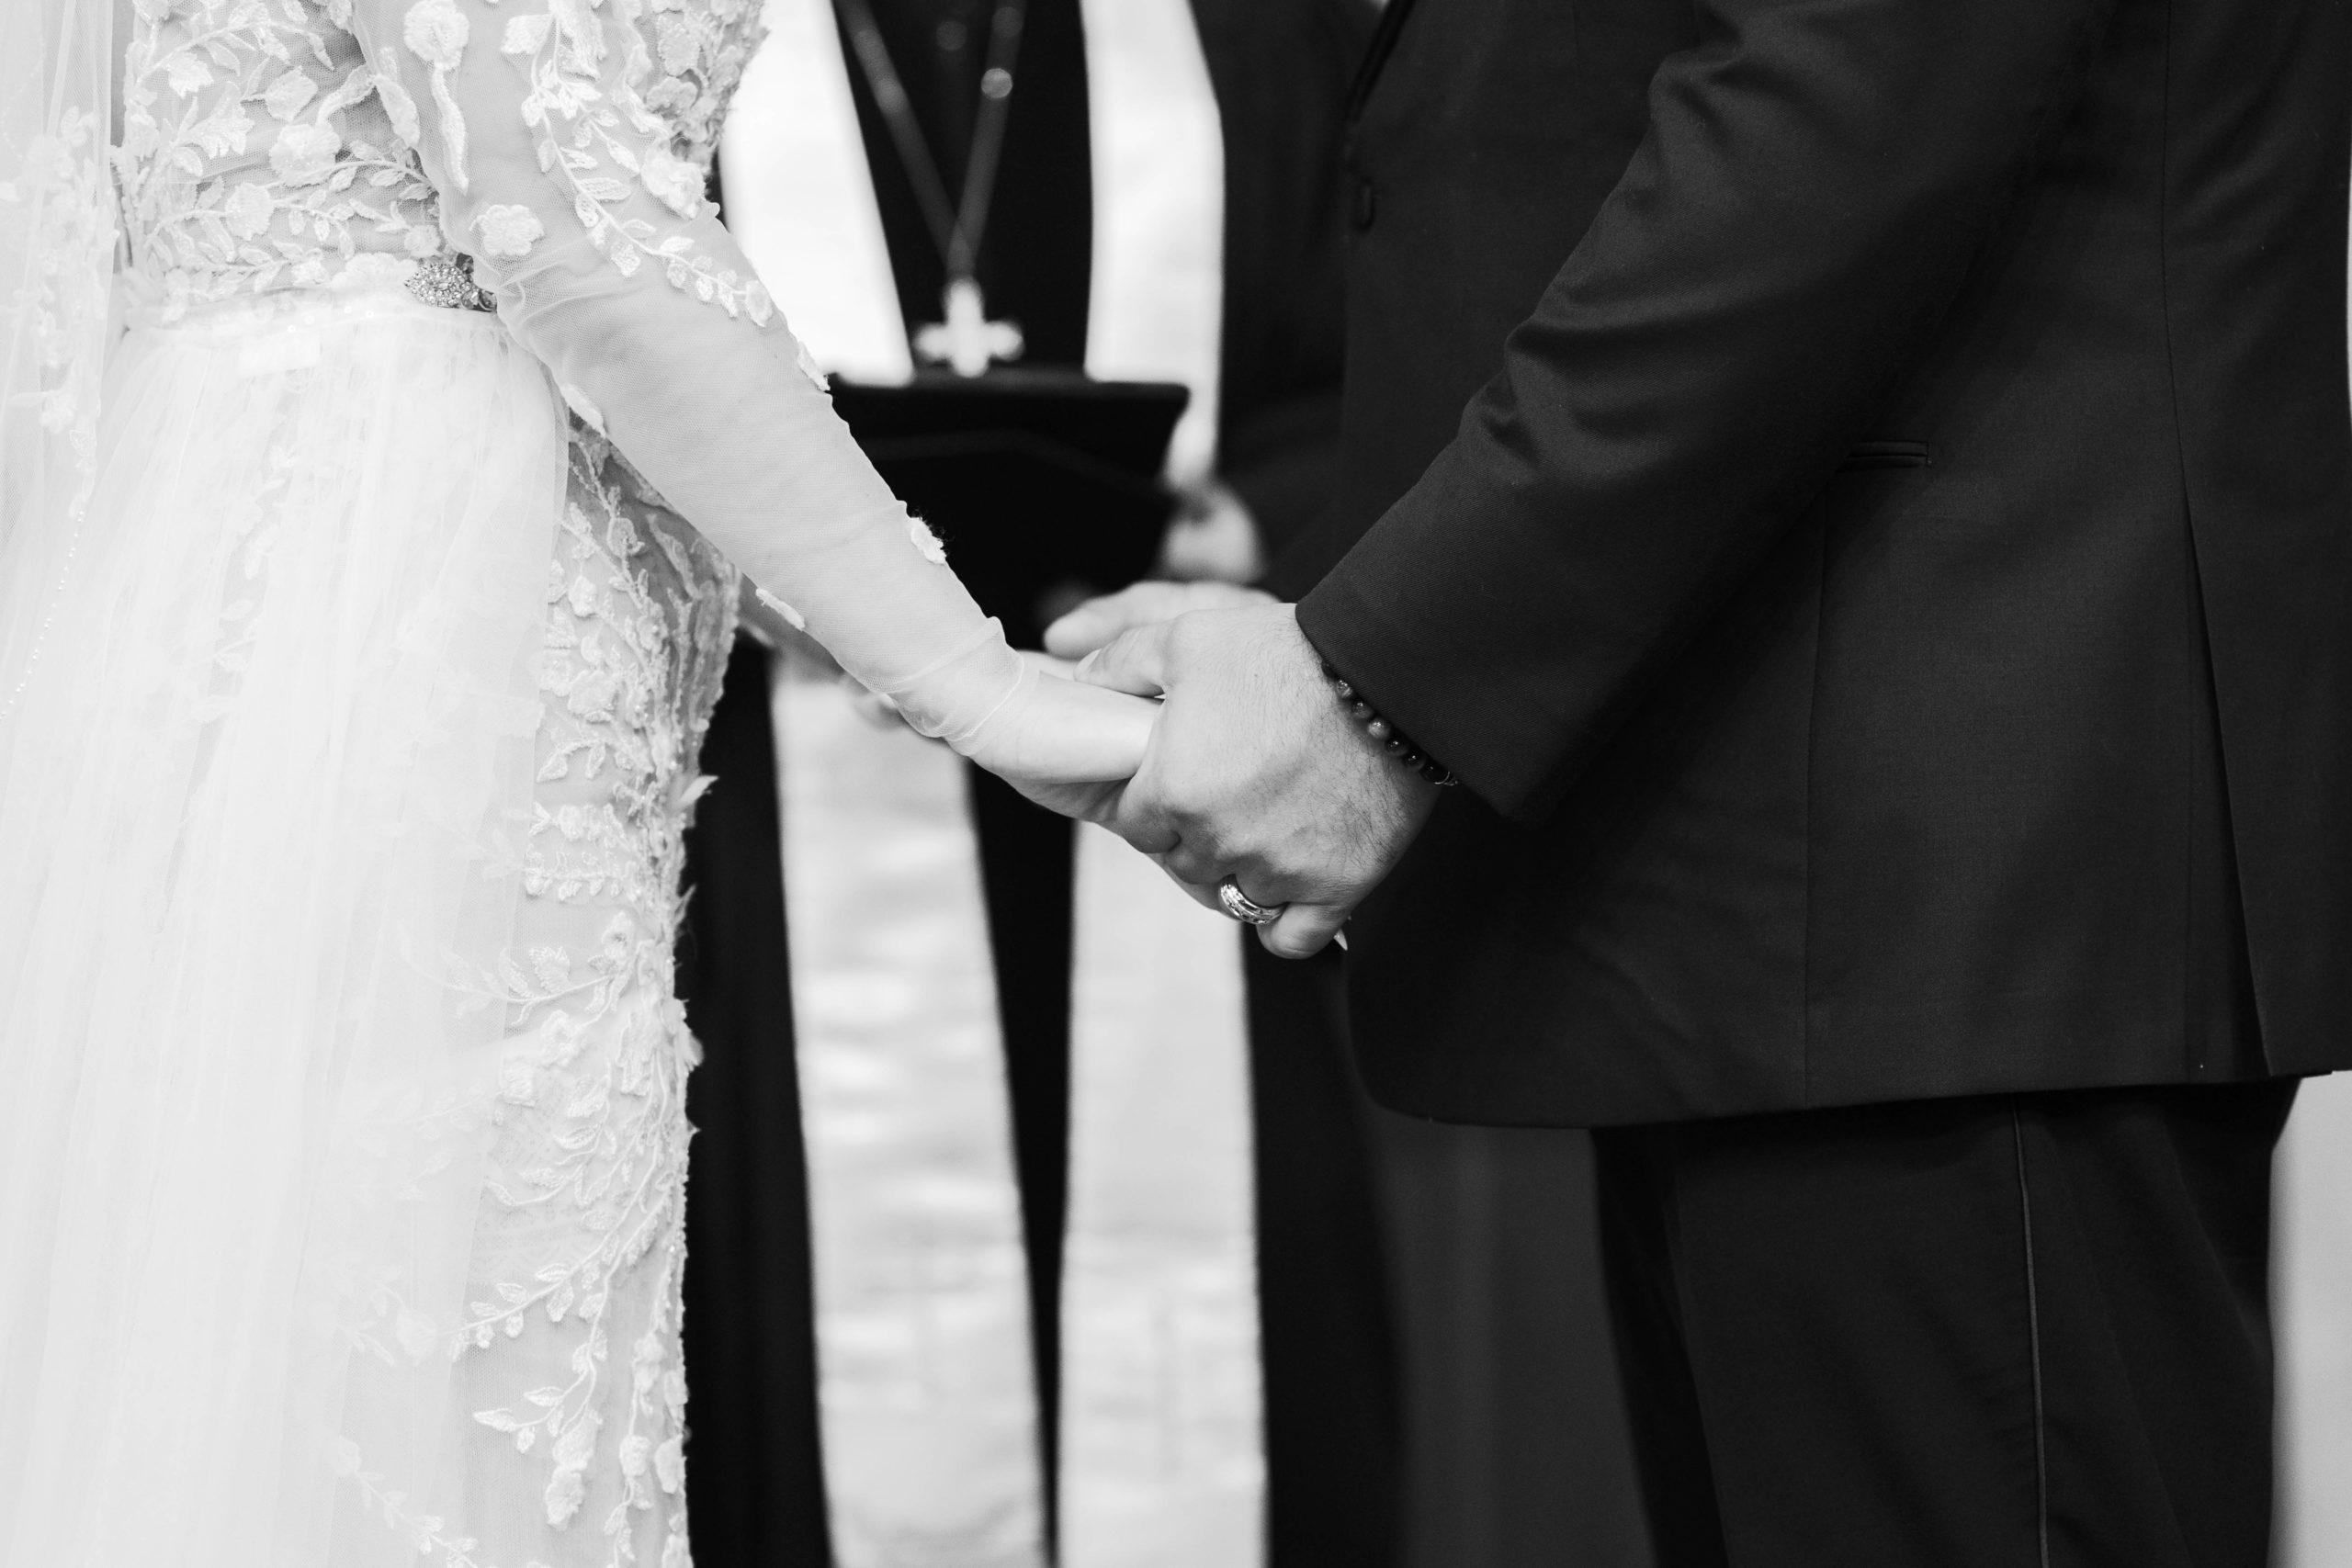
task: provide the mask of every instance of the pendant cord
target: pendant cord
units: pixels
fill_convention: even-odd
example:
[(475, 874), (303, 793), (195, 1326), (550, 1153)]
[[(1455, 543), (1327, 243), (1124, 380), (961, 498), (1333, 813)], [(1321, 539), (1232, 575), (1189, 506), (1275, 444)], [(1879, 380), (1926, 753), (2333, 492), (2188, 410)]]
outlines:
[(951, 282), (974, 276), (978, 248), (987, 225), (1001, 158), (1026, 8), (1026, 0), (1003, 0), (992, 13), (989, 52), (960, 200), (951, 206), (943, 175), (911, 108), (911, 101), (888, 49), (869, 0), (839, 0), (856, 57), (888, 127)]

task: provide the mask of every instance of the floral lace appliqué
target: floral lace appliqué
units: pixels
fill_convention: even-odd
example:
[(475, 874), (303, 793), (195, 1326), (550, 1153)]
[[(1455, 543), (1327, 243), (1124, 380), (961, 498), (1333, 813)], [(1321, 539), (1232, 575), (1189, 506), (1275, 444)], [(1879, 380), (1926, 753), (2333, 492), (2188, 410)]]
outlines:
[[(761, 325), (772, 319), (773, 303), (759, 281), (697, 252), (691, 235), (663, 231), (628, 206), (639, 191), (681, 220), (699, 220), (712, 210), (704, 192), (719, 114), (749, 55), (750, 0), (709, 0), (695, 6), (639, 0), (549, 0), (546, 9), (508, 15), (496, 46), (527, 78), (519, 113), (536, 137), (539, 169), (560, 187), (593, 243), (624, 276), (655, 265), (673, 286)], [(416, 0), (404, 15), (403, 44), (428, 66), (454, 183), (465, 190), (467, 127), (447, 84), (473, 41), (469, 19), (455, 0)], [(485, 207), (473, 220), (482, 255), (518, 261), (544, 236), (544, 223), (530, 208), (504, 202)]]
[[(737, 577), (711, 547), (649, 496), (601, 436), (575, 431), (565, 517), (548, 579), (538, 678), (541, 698), (535, 807), (501, 853), (527, 893), (513, 947), (493, 974), (452, 974), (451, 986), (504, 1020), (495, 1083), (479, 1099), (387, 1112), (437, 1123), (436, 1144), (485, 1125), (490, 1138), (468, 1308), (456, 1323), (425, 1323), (384, 1282), (352, 1282), (368, 1304), (367, 1349), (386, 1359), (452, 1356), (471, 1425), (505, 1453), (473, 1462), (534, 1465), (537, 1511), (557, 1537), (588, 1536), (560, 1561), (626, 1568), (657, 1548), (662, 1568), (688, 1568), (684, 1489), (684, 1378), (678, 1347), (687, 1139), (683, 1094), (696, 1053), (673, 988), (684, 826), (704, 783), (694, 765), (731, 643)], [(376, 1515), (451, 1568), (493, 1568), (481, 1543), (442, 1517), (421, 1514), (348, 1444), (329, 1457)]]
[[(603, 439), (582, 430), (575, 443), (571, 502), (551, 574), (540, 680), (539, 798), (519, 847), (530, 942), (508, 959), (497, 984), (514, 1034), (501, 1066), (490, 1192), (504, 1217), (486, 1217), (493, 1253), (503, 1237), (513, 1266), (471, 1308), (458, 1335), (479, 1354), (527, 1333), (570, 1333), (564, 1375), (474, 1414), (476, 1422), (547, 1463), (542, 1502), (548, 1525), (567, 1529), (593, 1503), (614, 1564), (636, 1562), (633, 1517), (662, 1506), (669, 1517), (663, 1560), (684, 1562), (683, 1441), (685, 1390), (676, 1344), (687, 1133), (682, 1095), (695, 1052), (673, 989), (684, 822), (703, 784), (693, 766), (731, 627), (734, 577), (710, 548), (640, 493)], [(621, 1283), (634, 1279), (631, 1311), (619, 1307)]]
[(419, 258), (441, 250), (434, 195), (409, 141), (394, 129), (406, 95), (368, 69), (356, 40), (323, 7), (277, 0), (140, 0), (127, 54), (117, 168), (134, 260), (160, 283), (167, 310), (273, 288), (322, 285), (363, 252)]

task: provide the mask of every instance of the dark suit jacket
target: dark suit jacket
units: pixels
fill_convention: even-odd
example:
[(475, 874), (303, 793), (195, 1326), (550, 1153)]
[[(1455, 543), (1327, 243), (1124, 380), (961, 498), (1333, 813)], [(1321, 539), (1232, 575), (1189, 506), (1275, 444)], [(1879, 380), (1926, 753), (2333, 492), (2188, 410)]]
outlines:
[(1351, 928), (1353, 1021), (1371, 1087), (1397, 1108), (1455, 1120), (1596, 1124), (1998, 1090), (2239, 1077), (2352, 1066), (2352, 580), (2344, 303), (2350, 25), (2340, 0), (1394, 0), (1356, 95), (1342, 498), (1329, 527), (1285, 565), (1307, 636), (1397, 724), (1465, 780)]

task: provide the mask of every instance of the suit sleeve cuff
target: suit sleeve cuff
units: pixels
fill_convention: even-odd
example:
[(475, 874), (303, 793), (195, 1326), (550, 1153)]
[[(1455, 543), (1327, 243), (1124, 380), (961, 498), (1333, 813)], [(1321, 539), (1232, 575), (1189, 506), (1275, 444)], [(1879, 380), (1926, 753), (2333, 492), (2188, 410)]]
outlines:
[(1558, 795), (1544, 769), (1542, 739), (1499, 688), (1482, 678), (1474, 651), (1409, 598), (1413, 576), (1367, 570), (1352, 552), (1297, 603), (1299, 628), (1325, 660), (1360, 692), (1366, 701), (1429, 756), (1455, 773), (1464, 786), (1504, 816), (1529, 823), (1543, 819)]

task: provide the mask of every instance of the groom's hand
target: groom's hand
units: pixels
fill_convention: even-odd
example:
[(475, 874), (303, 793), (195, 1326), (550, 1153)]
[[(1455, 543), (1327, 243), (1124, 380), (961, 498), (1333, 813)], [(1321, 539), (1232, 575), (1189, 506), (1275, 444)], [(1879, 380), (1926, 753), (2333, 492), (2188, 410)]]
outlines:
[(1104, 647), (1122, 633), (1173, 618), (1188, 611), (1274, 604), (1276, 599), (1261, 590), (1217, 581), (1174, 581), (1155, 580), (1140, 581), (1118, 592), (1091, 599), (1055, 621), (1043, 634), (1048, 652), (1066, 659), (1077, 659)]
[(1109, 824), (1213, 908), (1218, 883), (1231, 875), (1243, 894), (1260, 905), (1288, 905), (1280, 920), (1258, 931), (1264, 946), (1283, 957), (1305, 957), (1328, 945), (1357, 904), (1392, 868), (1433, 807), (1437, 789), (1391, 758), (1344, 709), (1288, 605), (1263, 602), (1245, 608), (1193, 611), (1125, 633), (1080, 664), (1080, 679), (1139, 694), (1165, 694), (1164, 707), (1140, 770), (1127, 786)]

